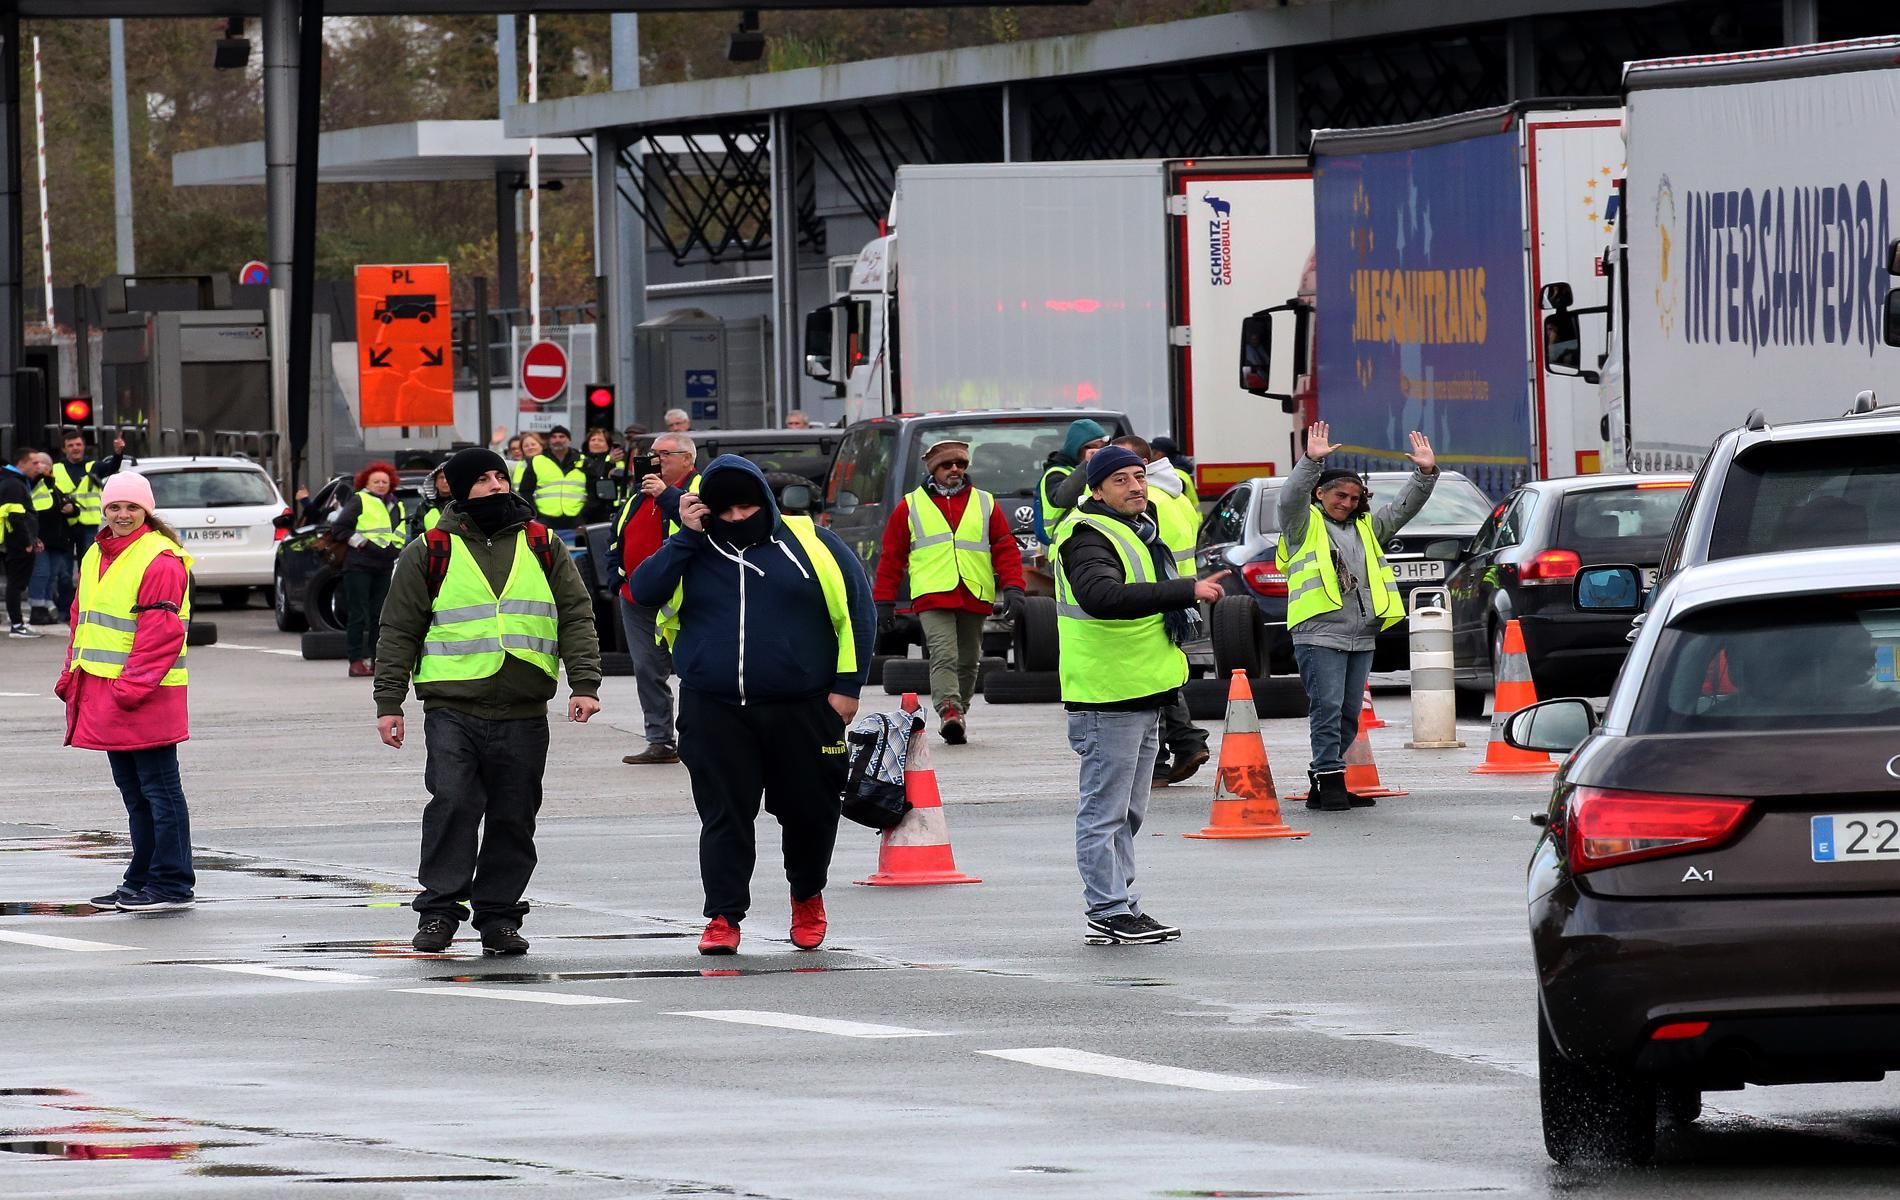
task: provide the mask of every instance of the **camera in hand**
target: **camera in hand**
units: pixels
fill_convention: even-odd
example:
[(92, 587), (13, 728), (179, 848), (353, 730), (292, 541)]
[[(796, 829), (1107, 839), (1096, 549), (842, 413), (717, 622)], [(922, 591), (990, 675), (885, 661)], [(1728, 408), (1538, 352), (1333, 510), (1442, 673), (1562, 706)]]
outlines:
[(636, 457), (634, 474), (636, 479), (644, 480), (648, 475), (661, 475), (661, 464), (660, 455), (649, 453)]

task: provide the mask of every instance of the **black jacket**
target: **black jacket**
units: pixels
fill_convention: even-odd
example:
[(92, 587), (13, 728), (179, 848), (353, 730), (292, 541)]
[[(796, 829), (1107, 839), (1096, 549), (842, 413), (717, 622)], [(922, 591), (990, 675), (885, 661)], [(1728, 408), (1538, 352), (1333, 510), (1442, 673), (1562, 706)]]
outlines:
[[(1099, 619), (1130, 620), (1195, 606), (1194, 579), (1165, 579), (1168, 552), (1158, 539), (1148, 546), (1159, 583), (1128, 583), (1120, 556), (1105, 534), (1083, 524), (1073, 527), (1058, 558), (1076, 602), (1088, 614)], [(1125, 711), (1161, 708), (1169, 703), (1175, 692), (1171, 691), (1127, 700), (1102, 703), (1064, 703), (1069, 711), (1094, 710)], [(1132, 527), (1133, 523), (1101, 502), (1089, 498), (1076, 511), (1120, 521)]]
[(0, 466), (0, 504), (20, 506), (24, 511), (13, 511), (8, 514), (7, 529), (4, 546), (8, 555), (30, 553), (39, 537), (39, 522), (33, 508), (31, 484), (22, 473), (10, 466)]

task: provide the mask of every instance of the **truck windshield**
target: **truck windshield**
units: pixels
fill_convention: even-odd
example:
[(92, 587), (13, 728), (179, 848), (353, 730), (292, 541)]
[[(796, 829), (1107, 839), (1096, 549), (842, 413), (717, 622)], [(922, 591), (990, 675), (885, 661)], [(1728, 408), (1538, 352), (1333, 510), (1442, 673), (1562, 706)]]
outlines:
[(1900, 434), (1869, 435), (1758, 445), (1738, 457), (1722, 488), (1711, 535), (1710, 560), (1786, 550), (1900, 541)]
[[(917, 451), (942, 440), (965, 440), (971, 447), (970, 479), (974, 485), (997, 495), (1032, 495), (1050, 453), (1061, 449), (1071, 418), (1015, 419), (932, 425), (917, 432)], [(906, 466), (906, 490), (922, 483), (922, 460), (913, 458)], [(1088, 414), (1110, 428), (1111, 436), (1119, 436), (1119, 423), (1096, 414)]]

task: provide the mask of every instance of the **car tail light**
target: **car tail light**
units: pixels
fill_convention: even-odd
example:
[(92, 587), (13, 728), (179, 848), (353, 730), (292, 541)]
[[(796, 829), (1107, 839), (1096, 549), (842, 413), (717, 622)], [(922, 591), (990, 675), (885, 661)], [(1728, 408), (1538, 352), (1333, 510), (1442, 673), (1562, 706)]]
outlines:
[[(274, 530), (273, 541), (284, 541), (288, 536), (289, 531), (286, 527), (280, 526), (275, 526)], [(293, 510), (286, 505), (281, 516), (286, 517), (291, 517)]]
[(1277, 570), (1271, 562), (1258, 561), (1245, 564), (1240, 569), (1242, 578), (1250, 589), (1261, 596), (1274, 597), (1286, 597), (1288, 593), (1287, 577)]
[(1665, 1024), (1656, 1028), (1651, 1035), (1652, 1041), (1688, 1040), (1700, 1037), (1710, 1028), (1710, 1021), (1691, 1021)]
[(1654, 858), (1713, 849), (1732, 838), (1752, 804), (1749, 799), (1660, 794), (1579, 786), (1569, 800), (1565, 832), (1570, 869), (1573, 874)]
[(1536, 586), (1571, 583), (1579, 571), (1581, 564), (1579, 556), (1571, 550), (1554, 549), (1541, 552), (1520, 567), (1519, 577), (1522, 584)]

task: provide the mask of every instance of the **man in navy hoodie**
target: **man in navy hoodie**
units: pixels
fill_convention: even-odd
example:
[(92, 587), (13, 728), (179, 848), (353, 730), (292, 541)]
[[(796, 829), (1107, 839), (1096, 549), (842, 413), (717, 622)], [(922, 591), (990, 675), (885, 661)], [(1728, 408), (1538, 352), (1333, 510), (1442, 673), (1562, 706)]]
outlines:
[(846, 766), (844, 732), (855, 713), (872, 650), (876, 619), (868, 582), (853, 551), (808, 518), (780, 516), (764, 476), (749, 460), (723, 454), (703, 469), (699, 493), (679, 498), (680, 529), (634, 571), (629, 584), (634, 603), (674, 613), (673, 661), (681, 684), (677, 724), (680, 756), (689, 773), (702, 825), (700, 863), (708, 924), (699, 944), (701, 954), (736, 953), (756, 856), (754, 826), (761, 804), (780, 821), (792, 906), (791, 941), (800, 949), (817, 949), (828, 928), (822, 897), (836, 836)]

